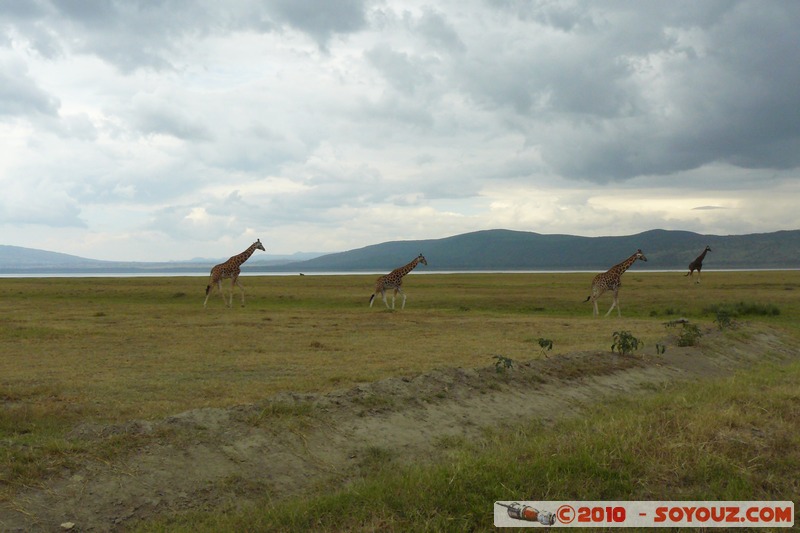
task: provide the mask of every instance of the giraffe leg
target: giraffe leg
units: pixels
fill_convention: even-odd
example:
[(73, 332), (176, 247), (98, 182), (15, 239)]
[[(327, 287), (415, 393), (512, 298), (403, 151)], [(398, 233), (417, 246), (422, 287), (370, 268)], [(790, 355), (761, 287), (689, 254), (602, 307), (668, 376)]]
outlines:
[(233, 281), (231, 286), (230, 297), (226, 297), (226, 296), (223, 291), (222, 284), (221, 280), (220, 282), (220, 291), (221, 295), (226, 307), (230, 308), (231, 306), (232, 299), (233, 295)]
[(607, 317), (616, 306), (618, 313), (619, 314), (617, 315), (621, 317), (621, 313), (620, 308), (618, 304), (618, 291), (615, 291), (613, 297), (613, 301), (611, 306), (605, 316)]
[[(614, 301), (611, 302), (611, 307), (608, 308), (608, 313), (607, 311), (606, 316), (610, 315), (611, 313), (617, 305), (617, 294), (615, 290), (614, 295)], [(617, 312), (619, 312), (619, 309), (617, 309)]]
[(213, 290), (213, 284), (209, 284), (206, 291), (206, 296), (204, 302), (203, 307), (206, 308), (207, 302), (211, 293)]
[(397, 290), (402, 296), (402, 300), (401, 309), (405, 309), (404, 308), (406, 301), (406, 296), (404, 292), (403, 292), (401, 288), (398, 288)]
[[(235, 284), (239, 287), (241, 294), (241, 306), (244, 307), (245, 305), (245, 298), (244, 289), (242, 285), (239, 281), (238, 276), (235, 281)], [(232, 290), (231, 299), (231, 303), (232, 305), (233, 292)]]
[(389, 305), (387, 301), (385, 289), (382, 289), (381, 291), (382, 295), (382, 299), (387, 309), (389, 308)]
[(217, 285), (219, 293), (225, 304), (227, 307), (227, 301), (224, 294), (222, 283), (222, 279), (221, 279), (217, 281)]
[(595, 317), (599, 316), (599, 312), (598, 305), (597, 301), (602, 293), (605, 292), (597, 288), (592, 286), (592, 292), (590, 298), (592, 302), (593, 306), (593, 316)]
[(395, 299), (399, 289), (395, 288), (392, 293), (392, 304), (391, 308), (394, 309), (395, 309)]

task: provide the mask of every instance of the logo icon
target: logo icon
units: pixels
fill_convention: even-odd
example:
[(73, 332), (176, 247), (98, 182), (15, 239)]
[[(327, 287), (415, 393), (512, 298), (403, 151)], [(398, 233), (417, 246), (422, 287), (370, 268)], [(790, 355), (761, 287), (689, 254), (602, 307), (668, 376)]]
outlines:
[(509, 505), (497, 501), (496, 504), (507, 509), (508, 516), (513, 519), (521, 520), (531, 522), (537, 522), (543, 525), (552, 526), (556, 520), (556, 514), (546, 511), (541, 511), (533, 507), (515, 502)]

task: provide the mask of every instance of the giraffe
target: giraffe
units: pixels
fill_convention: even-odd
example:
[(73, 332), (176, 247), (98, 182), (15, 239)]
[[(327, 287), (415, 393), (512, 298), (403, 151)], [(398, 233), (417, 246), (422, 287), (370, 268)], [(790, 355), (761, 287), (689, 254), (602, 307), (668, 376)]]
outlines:
[(621, 283), (621, 276), (638, 258), (645, 262), (647, 260), (640, 248), (634, 254), (622, 262), (614, 266), (604, 273), (599, 274), (592, 280), (592, 290), (591, 294), (585, 301), (591, 300), (593, 304), (593, 316), (599, 316), (597, 300), (606, 290), (613, 290), (613, 302), (605, 316), (609, 315), (615, 306), (618, 311), (618, 316), (622, 316), (618, 303), (618, 294)]
[[(214, 266), (211, 270), (209, 283), (206, 289), (206, 297), (204, 303), (205, 308), (209, 297), (215, 283), (219, 289), (221, 296), (227, 307), (231, 307), (233, 298), (234, 284), (240, 288), (242, 305), (244, 307), (244, 291), (243, 287), (239, 281), (240, 267), (254, 252), (257, 249), (266, 251), (259, 239), (240, 254), (233, 256), (223, 263)], [(226, 300), (225, 296), (222, 289), (222, 279), (231, 278), (231, 288), (230, 301)]]
[(701, 271), (702, 267), (702, 263), (708, 251), (712, 251), (709, 245), (707, 245), (704, 251), (693, 261), (689, 265), (689, 272), (685, 275), (693, 277), (693, 273), (696, 269), (698, 273), (698, 277), (695, 283), (700, 283)]
[(406, 296), (402, 290), (402, 283), (403, 277), (416, 267), (420, 262), (427, 266), (427, 262), (424, 256), (421, 254), (406, 265), (398, 268), (386, 275), (379, 277), (376, 283), (376, 288), (369, 301), (370, 307), (372, 307), (375, 297), (380, 291), (384, 304), (389, 308), (386, 297), (386, 289), (393, 289), (391, 309), (395, 309), (395, 298), (398, 292), (402, 295), (403, 299), (401, 309), (405, 308)]

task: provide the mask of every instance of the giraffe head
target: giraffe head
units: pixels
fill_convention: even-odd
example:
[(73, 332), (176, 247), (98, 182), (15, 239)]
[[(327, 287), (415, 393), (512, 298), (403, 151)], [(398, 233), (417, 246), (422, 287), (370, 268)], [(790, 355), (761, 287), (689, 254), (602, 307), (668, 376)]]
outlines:
[(647, 259), (644, 255), (641, 249), (638, 249), (635, 255), (635, 258), (646, 262), (648, 260)]
[(709, 245), (707, 245), (705, 249), (705, 252), (709, 252), (712, 251)]
[(419, 260), (417, 261), (427, 266), (427, 261), (423, 255), (421, 254), (420, 253), (417, 259)]
[(260, 249), (258, 250), (266, 251), (259, 239), (256, 239), (258, 240), (254, 243), (255, 249)]

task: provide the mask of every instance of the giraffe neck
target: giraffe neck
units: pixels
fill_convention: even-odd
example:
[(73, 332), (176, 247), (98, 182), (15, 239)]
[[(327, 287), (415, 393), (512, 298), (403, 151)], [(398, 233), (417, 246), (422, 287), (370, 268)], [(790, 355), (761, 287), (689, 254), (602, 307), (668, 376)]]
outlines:
[(702, 252), (702, 253), (697, 259), (698, 262), (702, 262), (704, 259), (708, 251), (708, 249), (707, 249)]
[(398, 276), (403, 277), (416, 267), (420, 261), (420, 257), (418, 257), (408, 264), (404, 266), (399, 268), (396, 272)]
[(235, 256), (230, 259), (231, 263), (237, 265), (237, 266), (242, 264), (249, 259), (256, 249), (258, 243), (255, 243), (246, 250), (240, 254)]
[(636, 261), (638, 252), (636, 253), (624, 261), (614, 267), (612, 267), (611, 272), (615, 273), (616, 275), (620, 276)]

